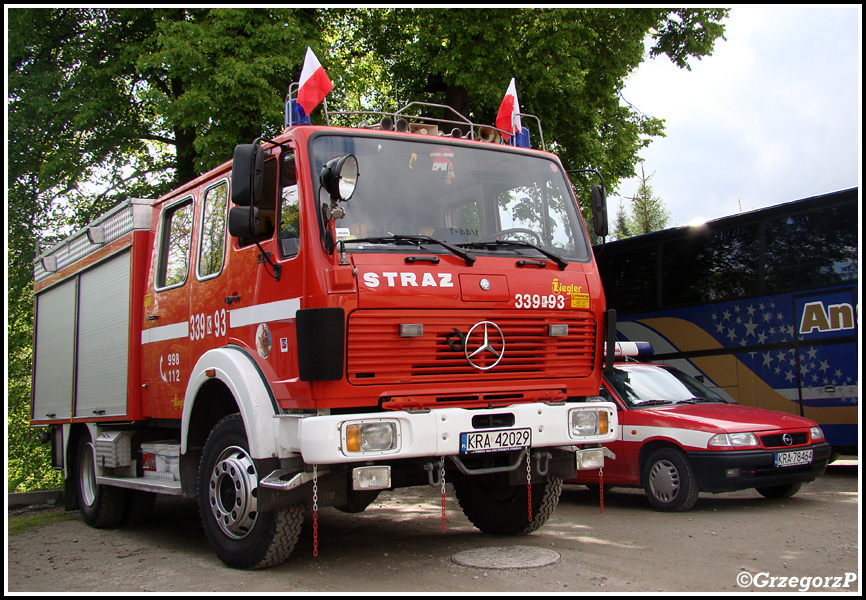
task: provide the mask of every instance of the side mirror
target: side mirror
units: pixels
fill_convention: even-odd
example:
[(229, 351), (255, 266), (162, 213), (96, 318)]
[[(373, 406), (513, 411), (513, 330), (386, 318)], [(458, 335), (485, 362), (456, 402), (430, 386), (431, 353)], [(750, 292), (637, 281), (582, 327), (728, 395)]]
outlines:
[(235, 206), (230, 209), (229, 214), (229, 232), (232, 237), (244, 239), (254, 238), (258, 236), (262, 233), (262, 227), (259, 209), (251, 206)]
[(593, 226), (596, 236), (600, 237), (604, 237), (608, 235), (608, 222), (606, 198), (606, 193), (604, 187), (600, 185), (593, 185), (591, 189), (592, 204)]
[(232, 202), (237, 205), (242, 206), (256, 205), (261, 196), (263, 181), (263, 174), (264, 152), (260, 144), (242, 144), (235, 147), (233, 155), (232, 172)]
[(334, 157), (323, 166), (320, 176), (320, 183), (328, 192), (332, 201), (346, 201), (351, 198), (356, 188), (359, 175), (357, 158), (352, 154)]

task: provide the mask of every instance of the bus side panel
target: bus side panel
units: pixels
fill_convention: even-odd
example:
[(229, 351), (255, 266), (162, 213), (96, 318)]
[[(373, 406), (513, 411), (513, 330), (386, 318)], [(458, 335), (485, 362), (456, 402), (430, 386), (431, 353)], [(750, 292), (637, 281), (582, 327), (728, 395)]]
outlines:
[(648, 315), (632, 315), (618, 318), (618, 333), (621, 339), (651, 342), (655, 351), (655, 360), (672, 364), (693, 375), (701, 375), (713, 389), (741, 404), (803, 415), (816, 421), (824, 428), (828, 442), (836, 446), (857, 446), (859, 381), (858, 352), (856, 341), (857, 303), (855, 288), (838, 288), (796, 296), (784, 294), (661, 311)]

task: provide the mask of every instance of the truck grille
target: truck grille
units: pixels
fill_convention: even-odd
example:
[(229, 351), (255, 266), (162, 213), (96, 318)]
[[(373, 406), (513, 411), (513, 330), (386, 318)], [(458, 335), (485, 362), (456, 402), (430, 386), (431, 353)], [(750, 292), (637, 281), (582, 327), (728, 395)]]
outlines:
[[(349, 382), (360, 385), (372, 385), (402, 383), (432, 383), (575, 377), (587, 377), (593, 372), (596, 332), (595, 323), (589, 311), (574, 311), (566, 315), (555, 312), (502, 311), (492, 315), (471, 311), (418, 312), (414, 311), (357, 311), (349, 317), (347, 351), (347, 371)], [(455, 329), (465, 335), (475, 324), (486, 320), (497, 324), (505, 336), (505, 351), (501, 362), (487, 371), (478, 370), (469, 364), (463, 351), (452, 347), (458, 338)], [(419, 337), (399, 337), (400, 324), (423, 324), (423, 335)], [(568, 324), (568, 334), (556, 338), (548, 335), (551, 324)]]

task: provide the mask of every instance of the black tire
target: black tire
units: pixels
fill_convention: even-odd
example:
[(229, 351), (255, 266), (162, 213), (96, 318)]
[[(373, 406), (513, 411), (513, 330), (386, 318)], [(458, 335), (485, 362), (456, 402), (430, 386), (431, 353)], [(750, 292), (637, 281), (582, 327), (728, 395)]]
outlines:
[(802, 485), (802, 482), (795, 482), (791, 483), (771, 486), (759, 487), (755, 488), (757, 492), (766, 498), (772, 499), (787, 498), (796, 494), (800, 489)]
[(685, 511), (691, 509), (697, 501), (699, 491), (699, 487), (695, 473), (687, 458), (680, 450), (673, 448), (662, 448), (652, 453), (644, 466), (643, 477), (643, 484), (647, 498), (656, 510), (667, 512)]
[(77, 497), (79, 509), (85, 523), (96, 528), (106, 528), (113, 527), (119, 524), (123, 517), (127, 499), (127, 490), (115, 487), (97, 484), (95, 472), (94, 449), (89, 432), (86, 432), (79, 437), (76, 449), (74, 475), (76, 479)]
[(126, 525), (138, 525), (147, 523), (151, 518), (156, 501), (157, 493), (138, 490), (127, 490), (127, 495), (126, 504), (121, 522)]
[(529, 510), (526, 485), (507, 486), (508, 475), (505, 473), (491, 476), (467, 477), (456, 480), (454, 486), (458, 501), (465, 515), (474, 526), (483, 532), (494, 535), (526, 535), (540, 528), (550, 518), (558, 503), (563, 481), (559, 477), (548, 476), (544, 481), (531, 485), (532, 503), (532, 521), (529, 520)]
[(239, 414), (233, 414), (220, 421), (211, 432), (204, 447), (198, 475), (199, 513), (208, 542), (219, 558), (228, 566), (239, 569), (256, 569), (274, 566), (283, 562), (289, 557), (299, 538), (304, 520), (304, 510), (301, 504), (270, 512), (258, 512), (257, 505), (259, 475), (249, 453), (249, 447), (243, 422)]

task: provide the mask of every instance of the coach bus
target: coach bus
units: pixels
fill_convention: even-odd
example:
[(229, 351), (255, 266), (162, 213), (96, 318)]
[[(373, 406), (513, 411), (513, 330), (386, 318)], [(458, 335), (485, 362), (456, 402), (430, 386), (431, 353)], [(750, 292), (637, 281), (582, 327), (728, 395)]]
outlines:
[(706, 222), (702, 225), (673, 228), (595, 246), (609, 307), (617, 309), (617, 335), (620, 340), (650, 341), (654, 349), (653, 361), (671, 363), (699, 378), (727, 398), (741, 404), (778, 410), (811, 418), (821, 425), (828, 441), (838, 453), (857, 453), (858, 444), (859, 350), (858, 273), (859, 188), (853, 188)]

